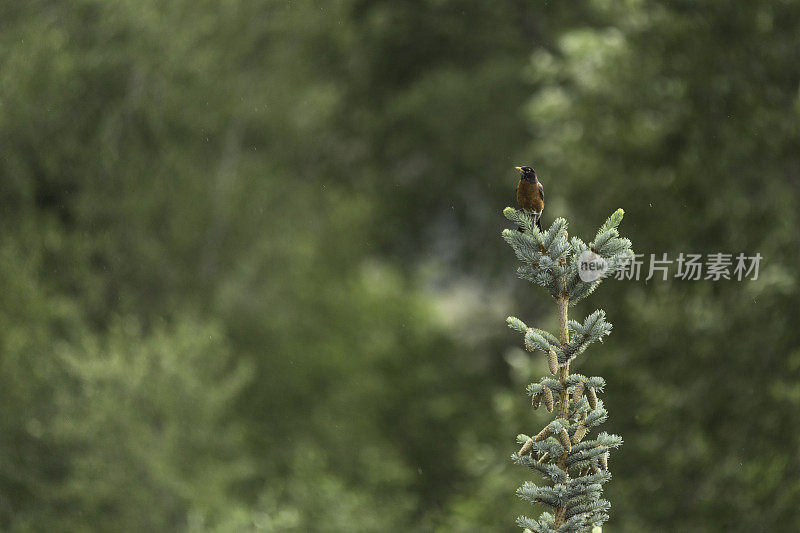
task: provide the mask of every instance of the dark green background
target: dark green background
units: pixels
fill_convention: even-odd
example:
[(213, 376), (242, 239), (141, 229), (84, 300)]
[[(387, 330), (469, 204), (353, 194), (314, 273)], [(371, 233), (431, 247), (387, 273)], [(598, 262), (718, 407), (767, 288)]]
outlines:
[(327, 1), (163, 0), (4, 0), (0, 2), (0, 530), (11, 531), (514, 532), (514, 517), (529, 510), (513, 494), (518, 483), (536, 476), (510, 464), (515, 434), (537, 432), (546, 415), (531, 412), (523, 386), (547, 371), (542, 356), (529, 357), (503, 321), (511, 313), (538, 327), (555, 329), (555, 306), (544, 291), (514, 278), (516, 260), (501, 240), (502, 208), (514, 202), (515, 165), (532, 164), (546, 188), (545, 224), (564, 215), (572, 233), (590, 239), (601, 222), (619, 206), (627, 211), (621, 230), (639, 253), (762, 253), (758, 281), (610, 281), (571, 313), (578, 320), (601, 306), (615, 327), (607, 342), (589, 351), (575, 370), (607, 379), (608, 430), (623, 435), (626, 444), (611, 460), (612, 517), (604, 532), (792, 532), (800, 530), (800, 350), (798, 263), (800, 259), (800, 4), (796, 1), (717, 1), (331, 0)]

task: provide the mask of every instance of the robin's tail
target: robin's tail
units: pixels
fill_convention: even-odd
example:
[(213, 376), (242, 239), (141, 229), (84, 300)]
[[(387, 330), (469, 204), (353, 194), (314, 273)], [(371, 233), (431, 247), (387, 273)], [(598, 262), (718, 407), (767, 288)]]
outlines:
[(540, 232), (542, 231), (541, 218), (541, 214), (537, 217), (536, 218), (536, 225)]

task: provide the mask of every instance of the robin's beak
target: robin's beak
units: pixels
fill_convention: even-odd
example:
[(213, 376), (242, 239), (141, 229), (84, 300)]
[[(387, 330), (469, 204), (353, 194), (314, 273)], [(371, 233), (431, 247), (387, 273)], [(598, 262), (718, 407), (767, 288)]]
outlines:
[(521, 173), (523, 172), (523, 169), (521, 167), (518, 166), (514, 168)]

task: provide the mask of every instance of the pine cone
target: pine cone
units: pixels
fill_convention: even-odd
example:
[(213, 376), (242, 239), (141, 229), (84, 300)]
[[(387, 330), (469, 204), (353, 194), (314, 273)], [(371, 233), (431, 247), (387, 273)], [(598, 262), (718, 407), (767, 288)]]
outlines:
[(578, 402), (581, 398), (583, 394), (585, 386), (583, 382), (580, 382), (575, 386), (573, 390), (572, 397), (573, 402)]
[(531, 450), (533, 446), (533, 440), (532, 438), (528, 438), (528, 439), (523, 445), (518, 452), (519, 457), (520, 456), (527, 455)]
[(568, 452), (570, 452), (572, 448), (568, 433), (566, 429), (562, 427), (559, 433), (559, 440), (561, 444), (566, 450)]
[(558, 375), (558, 362), (556, 354), (552, 348), (550, 348), (548, 354), (548, 363), (550, 372), (554, 375)]
[(545, 386), (543, 390), (543, 398), (545, 406), (548, 412), (552, 413), (554, 405), (554, 398), (552, 392), (549, 388)]
[(586, 392), (587, 399), (591, 408), (596, 410), (597, 406), (597, 396), (595, 391), (594, 388), (588, 388)]
[(534, 440), (538, 442), (544, 440), (548, 437), (550, 433), (550, 429), (549, 425), (545, 427), (534, 437)]
[(576, 430), (572, 438), (573, 443), (577, 444), (585, 436), (587, 432), (587, 428), (585, 426), (581, 425), (580, 425)]
[(535, 393), (534, 395), (533, 393), (531, 400), (531, 404), (534, 410), (538, 409), (539, 406), (541, 401), (541, 393)]

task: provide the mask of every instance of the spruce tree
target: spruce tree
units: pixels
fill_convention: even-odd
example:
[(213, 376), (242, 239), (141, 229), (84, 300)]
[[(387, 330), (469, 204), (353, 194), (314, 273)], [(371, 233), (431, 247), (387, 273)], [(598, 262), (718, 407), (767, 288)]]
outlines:
[(515, 316), (507, 319), (509, 327), (523, 334), (526, 349), (532, 352), (540, 349), (546, 356), (551, 375), (527, 387), (534, 410), (541, 404), (556, 417), (533, 436), (520, 434), (517, 438), (522, 447), (511, 457), (515, 462), (536, 471), (553, 484), (546, 487), (526, 481), (516, 492), (524, 500), (551, 508), (553, 512), (544, 512), (536, 519), (523, 516), (517, 519), (518, 526), (537, 533), (581, 533), (602, 525), (608, 518), (610, 503), (602, 497), (602, 486), (612, 478), (608, 468), (609, 451), (622, 445), (622, 437), (602, 432), (592, 439), (588, 433), (607, 419), (607, 412), (598, 396), (606, 383), (602, 378), (570, 373), (570, 363), (591, 344), (609, 335), (612, 325), (606, 321), (603, 309), (593, 312), (582, 323), (568, 319), (568, 308), (593, 292), (604, 279), (621, 269), (632, 258), (631, 241), (619, 236), (617, 229), (623, 217), (623, 210), (619, 209), (609, 217), (589, 245), (576, 237), (568, 238), (566, 219), (558, 218), (546, 231), (539, 231), (529, 216), (510, 207), (504, 210), (505, 217), (517, 225), (517, 229), (505, 229), (502, 234), (522, 264), (517, 270), (518, 276), (548, 290), (557, 303), (560, 330), (558, 336), (527, 325)]

